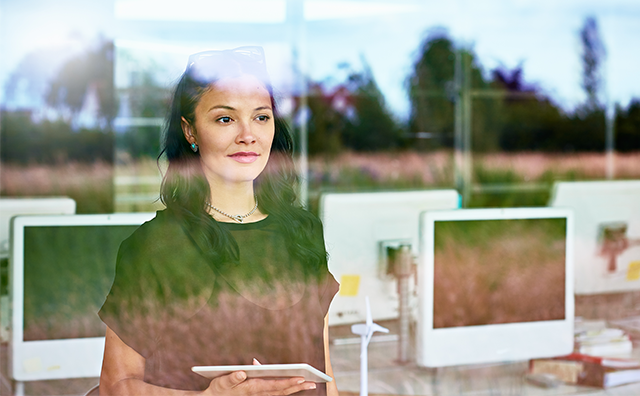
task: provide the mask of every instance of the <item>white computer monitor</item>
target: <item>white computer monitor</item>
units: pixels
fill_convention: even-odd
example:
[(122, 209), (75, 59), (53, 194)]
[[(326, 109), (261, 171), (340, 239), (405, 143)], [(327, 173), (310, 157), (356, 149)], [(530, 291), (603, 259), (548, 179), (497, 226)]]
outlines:
[(573, 348), (574, 303), (573, 296), (573, 218), (571, 210), (554, 208), (510, 208), (506, 209), (465, 209), (454, 211), (426, 212), (421, 215), (419, 282), (419, 316), (417, 338), (417, 362), (419, 366), (432, 367), (525, 360), (532, 358), (556, 356), (570, 353)]
[(65, 197), (49, 197), (47, 198), (0, 198), (0, 340), (5, 342), (9, 340), (9, 324), (10, 308), (8, 292), (8, 272), (9, 238), (10, 222), (11, 218), (17, 215), (54, 214), (74, 214), (76, 209), (76, 204), (73, 199)]
[(0, 257), (7, 257), (9, 249), (9, 235), (10, 221), (13, 216), (20, 215), (55, 214), (74, 214), (76, 209), (76, 204), (73, 199), (65, 197), (53, 197), (51, 198), (0, 198)]
[(640, 179), (627, 181), (605, 181), (559, 182), (554, 185), (550, 206), (573, 208), (575, 215), (575, 255), (576, 261), (575, 290), (576, 294), (591, 294), (620, 292), (640, 289)]
[(117, 251), (122, 240), (129, 236), (139, 225), (153, 217), (155, 213), (133, 213), (132, 214), (45, 216), (18, 216), (13, 218), (11, 226), (10, 293), (12, 300), (12, 331), (10, 347), (10, 361), (11, 377), (17, 381), (93, 377), (99, 377), (104, 347), (104, 327), (97, 314), (113, 281)]
[[(422, 190), (420, 191), (353, 193), (331, 193), (322, 195), (320, 202), (320, 216), (323, 223), (325, 241), (329, 257), (329, 269), (341, 284), (339, 293), (335, 296), (329, 312), (329, 325), (336, 325), (366, 321), (365, 296), (369, 296), (373, 320), (397, 319), (399, 303), (396, 280), (387, 273), (387, 248), (395, 248), (403, 244), (410, 245), (413, 255), (417, 257), (418, 245), (419, 214), (426, 210), (454, 209), (459, 207), (459, 194), (454, 190)], [(417, 306), (417, 302), (412, 299), (413, 312)]]

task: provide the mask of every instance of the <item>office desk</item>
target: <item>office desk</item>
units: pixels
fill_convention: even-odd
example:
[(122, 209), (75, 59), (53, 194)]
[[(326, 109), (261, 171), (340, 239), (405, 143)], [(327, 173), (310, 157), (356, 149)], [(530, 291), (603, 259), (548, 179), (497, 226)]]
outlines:
[[(528, 362), (449, 367), (437, 369), (427, 369), (418, 367), (414, 364), (400, 365), (395, 362), (397, 355), (397, 341), (377, 342), (375, 337), (369, 347), (369, 392), (370, 396), (381, 395), (452, 396), (485, 396), (554, 396), (558, 395), (621, 396), (640, 396), (640, 383), (632, 384), (603, 390), (598, 388), (580, 387), (565, 385), (551, 389), (543, 389), (527, 383), (524, 378), (528, 367)], [(339, 339), (351, 338), (354, 343), (343, 345), (331, 345), (330, 350), (333, 369), (341, 396), (359, 396), (360, 371), (360, 348), (359, 339), (343, 329), (338, 335)], [(97, 377), (51, 381), (37, 381), (27, 384), (27, 395), (81, 395), (98, 381)], [(10, 395), (10, 383), (6, 370), (8, 366), (6, 342), (0, 345), (0, 395)], [(640, 360), (640, 345), (634, 345), (634, 356)], [(335, 329), (331, 328), (331, 339), (335, 339)], [(391, 327), (387, 322), (385, 326)]]
[[(528, 361), (498, 364), (460, 366), (431, 369), (417, 367), (415, 363), (402, 366), (395, 361), (398, 355), (396, 341), (387, 341), (375, 342), (375, 336), (369, 346), (369, 395), (463, 396), (470, 395), (515, 396), (586, 395), (595, 396), (640, 396), (640, 383), (631, 384), (604, 390), (596, 388), (565, 385), (555, 388), (542, 388), (528, 383), (524, 377), (528, 368)], [(359, 394), (360, 373), (359, 368), (360, 342), (352, 344), (330, 346), (331, 359), (335, 377), (341, 396), (350, 396)], [(640, 346), (636, 346), (634, 353), (637, 359)]]

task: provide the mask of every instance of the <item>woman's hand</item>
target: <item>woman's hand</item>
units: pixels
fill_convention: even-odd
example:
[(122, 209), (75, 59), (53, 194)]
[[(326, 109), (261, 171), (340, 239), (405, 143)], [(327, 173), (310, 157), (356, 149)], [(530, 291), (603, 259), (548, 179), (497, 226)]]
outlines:
[(269, 395), (278, 396), (283, 396), (288, 395), (305, 390), (315, 389), (316, 385), (312, 382), (305, 382), (303, 378), (297, 377), (276, 380), (266, 379), (247, 379), (246, 373), (242, 371), (238, 371), (222, 376), (218, 377), (212, 380), (209, 386), (203, 393), (203, 395), (212, 396), (240, 396), (248, 395), (265, 396)]
[[(264, 396), (268, 395), (283, 396), (304, 390), (315, 389), (316, 385), (312, 382), (305, 382), (303, 378), (297, 377), (277, 380), (257, 379), (248, 379), (245, 371), (239, 371), (213, 379), (206, 390), (201, 392), (193, 391), (184, 391), (154, 386), (144, 382), (145, 359), (121, 340), (116, 333), (107, 327), (105, 345), (105, 351), (100, 382), (100, 394), (124, 396), (128, 395), (179, 396), (191, 395), (216, 396)], [(259, 364), (256, 359), (255, 364)]]

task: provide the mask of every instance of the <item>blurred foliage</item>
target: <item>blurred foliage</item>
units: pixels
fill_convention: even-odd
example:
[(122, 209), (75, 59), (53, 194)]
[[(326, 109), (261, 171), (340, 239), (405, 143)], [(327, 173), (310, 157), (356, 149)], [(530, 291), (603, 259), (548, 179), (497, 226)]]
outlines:
[(114, 213), (114, 168), (112, 164), (97, 161), (89, 164), (76, 162), (50, 164), (39, 164), (20, 165), (3, 163), (0, 175), (0, 196), (13, 197), (41, 197), (64, 196), (72, 198), (76, 201), (76, 213)]
[(327, 92), (326, 88), (320, 83), (316, 82), (310, 82), (309, 87), (308, 108), (309, 108), (308, 131), (308, 150), (310, 154), (317, 154), (321, 153), (334, 154), (341, 152), (344, 148), (342, 133), (349, 126), (350, 122), (348, 115), (342, 112), (337, 108), (336, 103), (346, 106), (350, 106), (351, 93), (344, 87), (340, 87), (332, 92)]
[[(0, 157), (3, 163), (28, 164), (34, 163), (51, 164), (72, 161), (89, 163), (94, 162), (112, 163), (114, 154), (114, 137), (112, 131), (112, 124), (117, 112), (118, 104), (115, 95), (113, 76), (113, 41), (99, 40), (98, 44), (72, 57), (64, 63), (51, 80), (44, 94), (47, 109), (7, 111), (3, 108), (0, 121), (1, 136)], [(32, 75), (27, 78), (38, 79)]]
[(160, 154), (161, 128), (158, 126), (129, 126), (124, 132), (116, 134), (116, 146), (119, 152), (127, 153), (130, 158), (137, 159), (144, 157), (155, 158)]
[[(471, 98), (471, 144), (473, 152), (526, 151), (551, 152), (593, 152), (604, 151), (606, 125), (605, 112), (597, 97), (600, 84), (600, 66), (604, 52), (594, 20), (588, 18), (581, 34), (583, 46), (583, 86), (587, 95), (587, 101), (572, 112), (568, 112), (556, 103), (536, 85), (525, 81), (522, 64), (512, 69), (498, 67), (487, 74), (471, 51), (454, 47), (454, 42), (444, 33), (428, 36), (421, 45), (412, 72), (407, 78), (406, 83), (411, 105), (410, 117), (406, 125), (395, 121), (387, 109), (370, 71), (351, 72), (345, 81), (332, 90), (317, 82), (310, 82), (309, 111), (309, 153), (335, 155), (347, 149), (354, 151), (387, 151), (397, 149), (429, 151), (454, 147), (455, 103), (459, 94), (455, 85), (456, 56), (467, 66)], [(633, 100), (627, 109), (617, 107), (615, 123), (615, 149), (619, 151), (631, 151), (640, 149), (640, 101)]]
[[(112, 41), (101, 41), (96, 48), (81, 53), (66, 62), (51, 83), (46, 98), (46, 103), (57, 109), (63, 114), (68, 108), (72, 116), (76, 116), (82, 110), (88, 95), (95, 95), (97, 100), (97, 115), (99, 124), (107, 130), (111, 130), (112, 123), (117, 114), (118, 104), (115, 94), (114, 83), (114, 46)], [(65, 121), (70, 122), (71, 118)]]
[[(419, 46), (412, 70), (405, 82), (410, 101), (410, 114), (406, 123), (395, 119), (366, 62), (360, 71), (347, 68), (346, 78), (336, 83), (308, 81), (309, 95), (304, 115), (308, 128), (308, 150), (311, 155), (335, 156), (344, 152), (388, 152), (407, 150), (419, 152), (453, 148), (456, 104), (460, 93), (455, 81), (456, 58), (468, 73), (471, 101), (471, 150), (481, 153), (536, 151), (553, 152), (605, 151), (605, 111), (597, 97), (601, 86), (601, 66), (605, 52), (594, 18), (587, 18), (580, 33), (583, 73), (582, 84), (587, 98), (584, 104), (572, 111), (564, 110), (536, 85), (525, 81), (522, 64), (512, 69), (503, 66), (486, 72), (474, 53), (468, 48), (461, 48), (443, 31), (427, 36)], [(131, 73), (129, 86), (116, 95), (113, 78), (113, 42), (102, 40), (96, 45), (66, 61), (52, 80), (44, 96), (50, 112), (2, 111), (1, 159), (7, 163), (38, 163), (112, 161), (114, 149), (127, 154), (129, 158), (156, 157), (160, 150), (161, 124), (169, 109), (170, 90), (155, 80), (153, 67)], [(635, 99), (626, 107), (617, 106), (615, 122), (615, 150), (627, 152), (640, 149), (640, 100)], [(86, 110), (88, 97), (93, 98), (96, 121), (93, 129), (83, 129), (77, 118)], [(114, 134), (113, 121), (120, 108), (122, 118), (149, 121), (120, 127)], [(303, 113), (298, 100), (297, 114)], [(50, 117), (52, 110), (57, 117)]]
[[(408, 77), (406, 82), (411, 104), (411, 113), (407, 128), (411, 134), (428, 134), (433, 137), (427, 140), (418, 137), (413, 143), (416, 149), (434, 149), (454, 146), (455, 102), (458, 95), (455, 84), (456, 49), (452, 41), (442, 32), (436, 35), (429, 37), (422, 43), (417, 60), (414, 64), (412, 74)], [(497, 145), (494, 124), (499, 123), (499, 102), (494, 100), (476, 100), (472, 103), (473, 109), (472, 127), (474, 131), (473, 144), (475, 148), (483, 151), (496, 149)], [(482, 75), (482, 71), (473, 53), (461, 49), (458, 54), (462, 61), (468, 64), (471, 90), (481, 90), (489, 87)]]
[[(164, 119), (169, 111), (170, 103), (170, 90), (156, 81), (152, 70), (146, 70), (132, 73), (130, 86), (121, 95), (121, 101), (126, 103), (131, 117), (146, 119)], [(145, 157), (155, 158), (159, 155), (162, 130), (161, 124), (150, 125), (128, 126), (116, 134), (116, 147), (120, 152), (124, 152), (134, 159)]]
[(27, 111), (17, 112), (2, 111), (1, 116), (0, 155), (3, 163), (28, 164), (52, 164), (73, 161), (90, 163), (95, 162), (102, 162), (111, 163), (114, 155), (114, 137), (112, 132), (96, 129), (82, 129), (74, 131), (69, 123), (59, 120), (53, 121), (45, 120), (37, 123), (32, 120), (31, 113)]
[(599, 97), (602, 83), (601, 66), (606, 55), (605, 49), (599, 33), (597, 23), (595, 18), (590, 16), (585, 19), (584, 24), (580, 32), (580, 40), (582, 48), (581, 58), (583, 70), (581, 86), (585, 91), (587, 98), (585, 105), (586, 110), (591, 111), (596, 111), (602, 107)]
[(346, 80), (331, 89), (319, 82), (309, 82), (309, 95), (307, 104), (309, 109), (308, 130), (308, 149), (310, 154), (335, 154), (344, 150), (362, 151), (366, 152), (375, 151), (392, 150), (403, 146), (403, 126), (395, 120), (386, 106), (383, 95), (376, 83), (369, 67), (365, 64), (364, 71), (358, 72), (351, 70)]
[(153, 70), (145, 70), (132, 73), (131, 80), (131, 86), (127, 88), (126, 99), (132, 117), (157, 118), (164, 118), (169, 108), (171, 90), (157, 82), (153, 74)]
[(364, 73), (355, 73), (349, 76), (349, 85), (353, 94), (353, 100), (354, 114), (351, 126), (344, 131), (344, 142), (346, 147), (358, 151), (392, 150), (401, 145), (402, 131), (385, 105), (384, 97), (375, 82), (370, 69), (366, 67)]
[[(605, 113), (597, 98), (600, 82), (599, 66), (604, 55), (604, 49), (598, 35), (596, 21), (588, 17), (581, 33), (583, 48), (583, 86), (587, 95), (587, 102), (572, 112), (567, 112), (555, 103), (537, 87), (524, 81), (522, 65), (510, 70), (502, 67), (492, 70), (488, 79), (484, 79), (481, 65), (477, 63), (474, 54), (464, 49), (456, 49), (452, 40), (442, 33), (426, 38), (421, 47), (412, 73), (406, 81), (411, 103), (411, 112), (408, 128), (411, 134), (428, 133), (433, 138), (426, 142), (416, 138), (411, 147), (415, 149), (452, 148), (455, 119), (455, 99), (458, 94), (455, 88), (454, 75), (457, 50), (461, 62), (467, 62), (470, 76), (470, 87), (473, 99), (471, 105), (472, 150), (477, 152), (520, 151), (569, 152), (578, 151), (605, 151)], [(640, 149), (639, 102), (633, 100), (628, 109), (618, 108), (616, 114), (616, 151), (630, 151)]]
[(624, 152), (634, 151), (640, 149), (640, 99), (633, 99), (627, 108), (625, 109), (618, 106), (616, 110), (615, 131), (615, 148), (617, 151)]
[[(454, 103), (456, 94), (454, 88), (454, 76), (456, 57), (453, 43), (446, 36), (430, 38), (424, 41), (419, 51), (421, 55), (415, 63), (413, 73), (408, 77), (407, 82), (411, 107), (411, 113), (409, 121), (409, 131), (415, 133), (421, 132), (434, 133), (436, 137), (427, 148), (453, 147), (454, 122)], [(473, 73), (477, 78), (478, 71), (475, 67)]]

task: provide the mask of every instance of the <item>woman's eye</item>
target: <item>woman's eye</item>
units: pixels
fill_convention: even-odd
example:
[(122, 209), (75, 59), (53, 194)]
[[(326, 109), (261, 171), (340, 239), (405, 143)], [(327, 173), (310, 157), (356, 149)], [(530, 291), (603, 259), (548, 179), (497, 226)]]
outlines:
[(267, 121), (271, 118), (267, 115), (260, 115), (255, 118), (259, 121)]
[(229, 117), (224, 116), (226, 117), (221, 117), (217, 119), (217, 121), (224, 124), (229, 123), (233, 120)]

